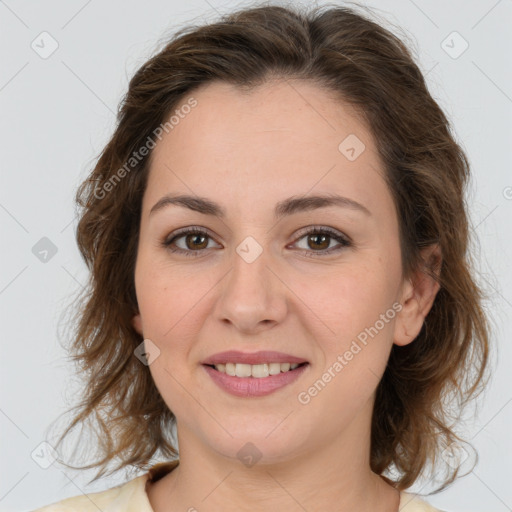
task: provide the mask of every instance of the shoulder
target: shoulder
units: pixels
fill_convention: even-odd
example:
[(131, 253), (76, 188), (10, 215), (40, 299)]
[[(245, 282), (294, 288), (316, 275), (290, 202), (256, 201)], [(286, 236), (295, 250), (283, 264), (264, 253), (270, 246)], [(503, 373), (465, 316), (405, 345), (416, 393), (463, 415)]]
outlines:
[(148, 474), (144, 474), (125, 483), (115, 487), (99, 492), (79, 495), (64, 499), (58, 502), (44, 506), (31, 512), (98, 512), (98, 510), (105, 512), (115, 512), (119, 511), (128, 512), (153, 512), (145, 491), (145, 484), (148, 478)]
[(416, 495), (408, 492), (402, 491), (400, 494), (399, 512), (445, 512), (447, 511), (442, 511), (432, 506), (422, 499)]

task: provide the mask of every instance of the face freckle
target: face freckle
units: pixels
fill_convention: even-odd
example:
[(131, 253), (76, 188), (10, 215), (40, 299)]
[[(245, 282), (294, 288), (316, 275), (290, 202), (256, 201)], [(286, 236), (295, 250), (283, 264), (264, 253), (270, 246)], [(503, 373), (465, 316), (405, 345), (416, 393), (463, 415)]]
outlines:
[[(198, 105), (158, 143), (153, 153), (143, 204), (135, 277), (139, 311), (138, 320), (143, 336), (157, 345), (160, 353), (149, 369), (164, 400), (190, 435), (220, 452), (234, 456), (234, 440), (252, 439), (269, 458), (311, 449), (320, 443), (335, 442), (339, 432), (358, 421), (368, 421), (373, 393), (384, 370), (393, 342), (395, 316), (385, 316), (399, 298), (402, 283), (398, 223), (392, 197), (382, 176), (382, 166), (370, 131), (349, 106), (334, 100), (329, 93), (308, 82), (280, 80), (245, 93), (226, 83), (213, 83), (192, 93)], [(229, 350), (282, 352), (308, 361), (307, 368), (295, 381), (270, 394), (255, 398), (237, 397), (218, 388), (201, 363), (213, 354)], [(193, 227), (205, 231), (211, 244), (197, 256), (172, 251), (161, 243), (177, 230)], [(186, 200), (152, 209), (166, 195), (202, 198), (220, 207), (223, 217), (197, 211), (199, 203)], [(340, 249), (322, 255), (304, 231), (309, 227), (330, 229), (329, 246)], [(297, 398), (327, 371), (336, 376), (304, 406)], [(335, 195), (345, 199), (321, 208), (318, 200), (296, 206), (286, 200)], [(193, 237), (184, 236), (174, 241), (174, 248), (194, 252)], [(341, 353), (355, 352), (340, 372), (332, 370)], [(283, 402), (296, 413), (280, 427), (275, 427), (283, 419)], [(351, 244), (342, 248), (331, 233), (350, 239)], [(222, 417), (222, 429), (211, 417)], [(189, 392), (203, 405), (191, 403)], [(353, 344), (357, 339), (361, 349), (356, 353)], [(276, 218), (276, 205), (281, 205), (280, 215)]]

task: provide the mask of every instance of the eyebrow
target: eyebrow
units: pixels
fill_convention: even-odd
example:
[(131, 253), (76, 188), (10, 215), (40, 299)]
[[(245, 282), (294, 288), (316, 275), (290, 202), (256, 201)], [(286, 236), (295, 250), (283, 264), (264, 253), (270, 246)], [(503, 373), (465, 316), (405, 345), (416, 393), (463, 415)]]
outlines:
[[(307, 211), (333, 206), (341, 207), (361, 212), (368, 216), (373, 215), (366, 207), (352, 199), (334, 194), (328, 195), (319, 195), (304, 197), (291, 197), (277, 203), (274, 212), (274, 217), (277, 219), (300, 212)], [(209, 215), (218, 217), (222, 219), (226, 218), (226, 212), (220, 205), (206, 198), (197, 196), (185, 195), (174, 195), (170, 194), (159, 199), (151, 209), (149, 213), (151, 215), (160, 210), (171, 205), (175, 205), (187, 208), (205, 215)]]

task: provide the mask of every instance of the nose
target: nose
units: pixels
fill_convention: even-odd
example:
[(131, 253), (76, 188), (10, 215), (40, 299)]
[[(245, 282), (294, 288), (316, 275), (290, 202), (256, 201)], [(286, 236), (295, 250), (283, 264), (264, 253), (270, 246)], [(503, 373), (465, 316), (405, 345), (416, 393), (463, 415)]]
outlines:
[(264, 250), (254, 261), (249, 262), (235, 252), (233, 258), (233, 265), (231, 270), (226, 276), (221, 286), (216, 306), (215, 314), (220, 321), (233, 325), (237, 330), (246, 334), (254, 334), (269, 329), (282, 322), (287, 312), (287, 304), (286, 287), (277, 274), (272, 263)]

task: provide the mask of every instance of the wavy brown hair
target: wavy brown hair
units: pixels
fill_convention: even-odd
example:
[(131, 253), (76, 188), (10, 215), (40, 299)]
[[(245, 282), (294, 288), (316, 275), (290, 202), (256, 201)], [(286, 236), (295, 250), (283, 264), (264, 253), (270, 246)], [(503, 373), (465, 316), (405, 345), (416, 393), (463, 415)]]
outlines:
[[(172, 434), (176, 419), (157, 390), (148, 368), (133, 353), (143, 340), (130, 323), (138, 309), (134, 284), (134, 275), (142, 200), (147, 178), (151, 151), (126, 171), (126, 164), (175, 110), (200, 86), (217, 79), (249, 90), (274, 78), (309, 80), (353, 106), (372, 131), (398, 215), (404, 279), (421, 269), (437, 279), (441, 287), (416, 339), (405, 347), (393, 346), (387, 367), (377, 389), (371, 432), (371, 470), (380, 475), (394, 468), (397, 478), (387, 480), (402, 490), (414, 484), (429, 464), (433, 467), (442, 462), (440, 455), (445, 447), (462, 441), (453, 427), (463, 407), (483, 389), (487, 375), (490, 329), (483, 308), (483, 290), (477, 285), (469, 248), (471, 236), (465, 197), (471, 166), (461, 147), (455, 142), (448, 119), (429, 92), (423, 76), (406, 44), (357, 5), (349, 7), (325, 6), (308, 9), (267, 5), (250, 7), (224, 16), (218, 21), (182, 29), (135, 73), (119, 109), (117, 127), (88, 178), (80, 185), (76, 198), (80, 211), (77, 236), (78, 247), (90, 271), (89, 285), (77, 304), (71, 352), (85, 378), (84, 396), (57, 445), (79, 424), (94, 422), (98, 460), (86, 466), (66, 466), (81, 469), (100, 468), (94, 480), (103, 475), (112, 461), (118, 460), (112, 472), (127, 467), (146, 469), (156, 455), (175, 460), (178, 454)], [(421, 260), (420, 249), (438, 243), (442, 252), (443, 264), (436, 272)], [(458, 467), (445, 477), (443, 488), (457, 478)]]

